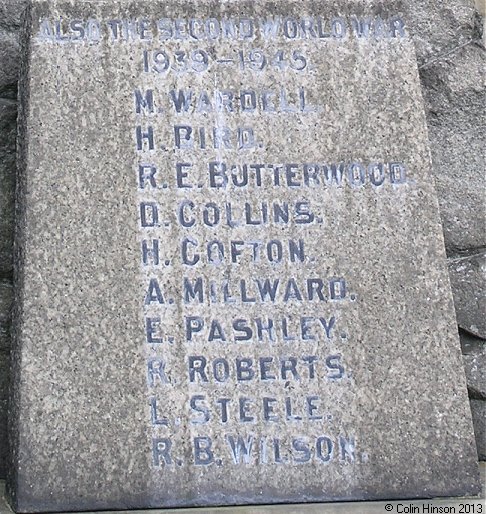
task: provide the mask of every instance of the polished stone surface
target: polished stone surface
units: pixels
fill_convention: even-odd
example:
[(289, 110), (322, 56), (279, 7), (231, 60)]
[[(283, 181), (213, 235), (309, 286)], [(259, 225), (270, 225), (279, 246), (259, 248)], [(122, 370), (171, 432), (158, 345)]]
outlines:
[(9, 489), (18, 511), (80, 510), (410, 498), (471, 494), (479, 489), (476, 455), (433, 180), (415, 54), (397, 2), (197, 2), (33, 2), (28, 60), (23, 72), (18, 231), (12, 432), (15, 436)]
[[(479, 512), (485, 508), (486, 463), (482, 461), (480, 465), (482, 489), (481, 495), (477, 497), (461, 498), (444, 498), (431, 500), (399, 501), (390, 502), (382, 501), (311, 504), (277, 505), (269, 505), (234, 507), (174, 509), (154, 509), (142, 511), (125, 511), (125, 513), (132, 512), (138, 514), (269, 514), (380, 514), (387, 512), (406, 514), (406, 508), (409, 508), (409, 513), (414, 511), (409, 507), (417, 507), (416, 513), (424, 512), (424, 505), (443, 509), (442, 512), (446, 512), (446, 508), (454, 508), (456, 512), (460, 511), (462, 506), (462, 511)], [(13, 512), (7, 503), (4, 493), (4, 482), (0, 480), (0, 514), (9, 514)], [(122, 514), (122, 511), (111, 511), (104, 514)], [(386, 510), (387, 504), (392, 506), (392, 510)], [(431, 507), (428, 512), (432, 512)]]

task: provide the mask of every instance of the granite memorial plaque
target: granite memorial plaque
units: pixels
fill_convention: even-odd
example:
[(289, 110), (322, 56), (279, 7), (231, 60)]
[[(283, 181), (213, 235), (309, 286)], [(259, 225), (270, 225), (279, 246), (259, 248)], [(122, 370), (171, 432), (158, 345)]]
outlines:
[(23, 66), (19, 194), (11, 477), (8, 488), (18, 512), (427, 497), (477, 493), (479, 488), (475, 448), (447, 272), (414, 50), (399, 3), (362, 1), (34, 1), (26, 18), (26, 61)]

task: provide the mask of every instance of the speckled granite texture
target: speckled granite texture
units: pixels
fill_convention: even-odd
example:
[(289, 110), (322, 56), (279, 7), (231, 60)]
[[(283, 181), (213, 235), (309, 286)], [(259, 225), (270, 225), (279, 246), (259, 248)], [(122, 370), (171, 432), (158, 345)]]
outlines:
[[(403, 4), (408, 25), (416, 46), (422, 89), (426, 99), (426, 110), (433, 164), (445, 241), (451, 263), (457, 259), (484, 257), (485, 234), (484, 199), (485, 178), (484, 173), (485, 124), (484, 35), (484, 0), (451, 0), (439, 4), (434, 0), (407, 0)], [(2, 376), (0, 396), (5, 400), (0, 403), (0, 477), (5, 475), (8, 368), (10, 344), (10, 323), (12, 275), (13, 207), (14, 190), (17, 76), (20, 59), (19, 33), (22, 13), (27, 0), (0, 0), (0, 143), (0, 209), (2, 214), (0, 232), (0, 331), (1, 345), (0, 372)], [(478, 361), (486, 350), (485, 334), (474, 336), (475, 340), (465, 351), (467, 381), (471, 400), (486, 401), (486, 393), (479, 397), (477, 388), (478, 380), (486, 384), (485, 366), (471, 374), (470, 361)], [(477, 300), (478, 283), (472, 283), (470, 288), (465, 288), (455, 299), (456, 311), (463, 313)], [(478, 424), (475, 428), (479, 456), (484, 455), (485, 441), (479, 437), (483, 432)], [(475, 318), (467, 316), (476, 325), (483, 322), (483, 314), (474, 308)], [(464, 281), (469, 267), (461, 267), (459, 274), (452, 280)], [(461, 327), (461, 338), (473, 337)]]
[[(96, 509), (461, 495), (479, 492), (476, 455), (430, 159), (425, 118), (413, 44), (403, 27), (401, 4), (357, 2), (197, 2), (73, 2), (33, 2), (22, 94), (16, 297), (11, 464), (8, 489), (18, 511)], [(259, 20), (270, 16), (292, 19), (265, 40)], [(356, 20), (379, 16), (370, 33), (358, 38)], [(151, 23), (163, 18), (196, 20), (192, 26), (183, 21)], [(117, 20), (143, 20), (131, 28)]]
[[(486, 475), (486, 462), (481, 462), (480, 466), (482, 489), (481, 495), (476, 497), (455, 498), (443, 498), (431, 500), (400, 501), (392, 502), (386, 501), (317, 503), (309, 504), (271, 505), (193, 508), (181, 509), (160, 509), (138, 510), (136, 514), (187, 514), (384, 514), (387, 505), (392, 505), (394, 512), (400, 512), (412, 507), (421, 509), (415, 512), (421, 512), (428, 508), (429, 513), (435, 507), (437, 513), (441, 507), (445, 513), (447, 507), (450, 512), (464, 510), (481, 510), (484, 506)], [(4, 494), (4, 481), (0, 481), (0, 514), (13, 514)], [(133, 511), (105, 511), (106, 514), (125, 514)], [(86, 514), (95, 514), (91, 512)]]

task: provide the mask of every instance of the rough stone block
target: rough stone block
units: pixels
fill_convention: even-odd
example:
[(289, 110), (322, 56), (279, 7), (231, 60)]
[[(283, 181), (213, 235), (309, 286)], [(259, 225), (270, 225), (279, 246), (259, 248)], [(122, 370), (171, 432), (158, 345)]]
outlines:
[(486, 340), (486, 252), (480, 252), (482, 253), (471, 256), (452, 259), (448, 261), (449, 272), (453, 294), (457, 320), (459, 326), (474, 335)]
[(475, 4), (478, 11), (482, 19), (480, 20), (482, 23), (482, 27), (483, 44), (486, 44), (486, 1), (484, 0), (475, 0)]
[(435, 179), (438, 193), (446, 245), (449, 252), (454, 253), (461, 250), (486, 246), (486, 228), (484, 191), (486, 187), (486, 180), (484, 172), (486, 168), (485, 153), (484, 128), (486, 124), (486, 91), (485, 84), (486, 54), (485, 49), (476, 44), (471, 44), (421, 70), (427, 108), (427, 112)]
[(19, 70), (20, 56), (19, 36), (18, 32), (5, 32), (0, 30), (0, 61), (1, 65), (0, 84), (0, 97), (6, 97), (15, 100), (17, 88), (17, 82)]
[(1, 349), (0, 350), (0, 478), (4, 478), (6, 473), (6, 466), (8, 461), (7, 456), (7, 421), (8, 397), (9, 375), (10, 377), (9, 368), (9, 353)]
[(11, 315), (13, 295), (12, 286), (11, 282), (8, 280), (0, 280), (0, 351), (4, 351), (10, 349), (10, 333)]
[(477, 447), (478, 455), (479, 460), (486, 460), (486, 401), (482, 400), (470, 400), (471, 408)]
[(470, 398), (477, 399), (486, 400), (486, 341), (472, 336), (466, 332), (461, 332), (460, 336), (465, 367), (467, 384)]
[(20, 512), (393, 498), (475, 494), (479, 489), (475, 445), (445, 257), (413, 43), (406, 33), (399, 2), (129, 1), (115, 2), (33, 2), (28, 25), (30, 40), (22, 92), (21, 134), (20, 167), (16, 310), (14, 329), (12, 410), (13, 443), (9, 493)]
[(28, 0), (0, 0), (0, 30), (13, 32), (19, 30), (21, 25), (23, 11), (27, 7)]
[(439, 3), (435, 0), (405, 0), (403, 5), (416, 48), (419, 67), (440, 56), (449, 52), (460, 45), (471, 40), (475, 36), (477, 11), (473, 0), (452, 0)]
[(5, 99), (0, 99), (0, 214), (0, 278), (11, 277), (13, 268), (12, 255), (13, 249), (14, 215), (15, 178), (16, 124), (17, 108), (16, 104), (13, 100)]

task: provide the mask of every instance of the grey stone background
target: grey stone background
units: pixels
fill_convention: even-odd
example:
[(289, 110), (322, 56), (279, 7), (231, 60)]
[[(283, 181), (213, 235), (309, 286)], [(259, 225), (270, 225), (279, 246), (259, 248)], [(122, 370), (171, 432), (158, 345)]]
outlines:
[[(486, 302), (485, 157), (486, 101), (484, 75), (486, 60), (483, 31), (484, 25), (484, 0), (403, 0), (404, 8), (416, 45), (418, 63), (427, 113), (433, 165), (441, 212), (446, 247), (472, 411), (480, 460), (486, 460)], [(19, 62), (19, 35), (22, 9), (27, 0), (0, 0), (0, 474), (0, 478), (5, 476), (7, 403), (9, 372), (10, 322), (13, 270), (12, 254), (14, 223), (15, 158), (17, 97), (17, 81)]]

